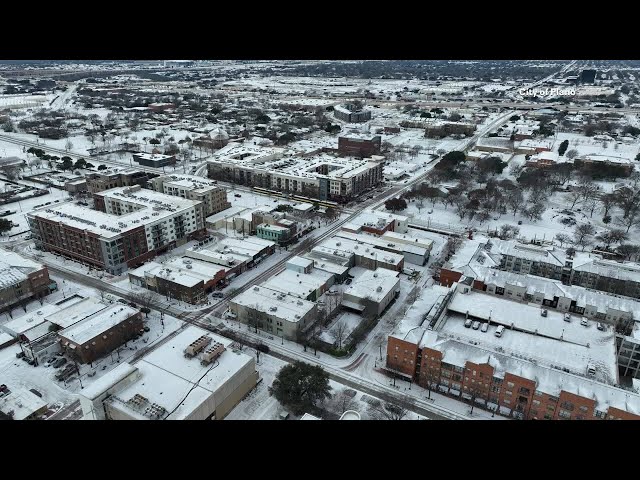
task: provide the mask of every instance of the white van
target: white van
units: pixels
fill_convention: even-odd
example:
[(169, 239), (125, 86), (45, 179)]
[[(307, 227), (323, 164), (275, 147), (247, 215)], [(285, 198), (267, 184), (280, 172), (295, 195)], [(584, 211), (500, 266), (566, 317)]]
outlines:
[(595, 376), (596, 372), (596, 368), (595, 365), (591, 364), (588, 364), (587, 367), (587, 374), (590, 376)]
[(501, 337), (505, 329), (506, 328), (502, 325), (498, 326), (494, 335), (497, 337)]

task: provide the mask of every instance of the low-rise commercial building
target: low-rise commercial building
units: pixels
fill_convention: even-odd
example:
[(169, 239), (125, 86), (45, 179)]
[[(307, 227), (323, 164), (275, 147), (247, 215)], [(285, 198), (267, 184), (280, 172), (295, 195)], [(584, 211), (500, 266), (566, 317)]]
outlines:
[(348, 309), (357, 311), (365, 316), (380, 316), (390, 303), (399, 296), (400, 290), (400, 279), (398, 273), (384, 268), (378, 268), (375, 270), (366, 270), (359, 276), (353, 279), (352, 283), (344, 289), (343, 294), (342, 306)]
[(425, 137), (430, 138), (442, 138), (453, 134), (468, 136), (472, 135), (476, 129), (476, 125), (472, 123), (448, 121), (434, 121), (425, 126)]
[(176, 159), (174, 155), (168, 155), (153, 153), (137, 153), (133, 155), (133, 160), (141, 165), (150, 167), (159, 168), (166, 166), (174, 165), (176, 163)]
[(315, 323), (318, 316), (316, 304), (312, 302), (263, 285), (257, 285), (235, 297), (229, 302), (229, 312), (236, 319), (241, 322), (291, 340), (297, 341), (303, 333)]
[(90, 363), (102, 357), (127, 342), (140, 332), (143, 327), (142, 316), (140, 311), (125, 305), (114, 305), (104, 309), (65, 329), (58, 332), (59, 341), (66, 354), (82, 363)]
[(47, 403), (31, 391), (25, 388), (11, 385), (10, 387), (4, 384), (0, 386), (0, 412), (7, 418), (13, 420), (24, 420), (37, 419), (47, 411)]
[(0, 311), (4, 311), (18, 304), (30, 301), (32, 299), (44, 297), (57, 288), (56, 284), (49, 277), (48, 270), (46, 266), (0, 247)]
[(256, 385), (258, 378), (253, 357), (234, 349), (231, 340), (196, 327), (190, 326), (163, 345), (147, 354), (134, 364), (123, 363), (80, 392), (80, 401), (84, 419), (97, 420), (196, 420), (223, 419)]

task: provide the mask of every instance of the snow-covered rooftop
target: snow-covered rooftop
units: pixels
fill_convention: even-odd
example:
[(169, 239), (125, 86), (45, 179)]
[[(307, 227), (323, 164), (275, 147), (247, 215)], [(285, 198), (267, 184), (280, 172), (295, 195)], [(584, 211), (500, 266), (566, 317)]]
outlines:
[(59, 336), (81, 345), (87, 342), (113, 327), (118, 325), (139, 311), (128, 306), (120, 304), (110, 306), (92, 315), (64, 330), (59, 332)]
[(234, 298), (231, 302), (242, 306), (249, 307), (276, 317), (284, 319), (290, 322), (297, 322), (308, 313), (316, 308), (315, 303), (287, 294), (275, 289), (260, 284), (260, 286), (255, 286)]
[(6, 414), (13, 412), (12, 418), (15, 420), (23, 420), (38, 411), (44, 408), (47, 404), (39, 397), (30, 391), (24, 388), (14, 387), (9, 384), (10, 393), (0, 398), (0, 411)]
[(299, 273), (293, 270), (285, 269), (277, 275), (270, 277), (262, 286), (301, 298), (306, 298), (310, 295), (328, 284), (333, 275), (325, 271), (317, 269), (312, 269), (310, 273)]
[[(441, 333), (446, 333), (471, 341), (479, 341), (484, 347), (494, 349), (498, 348), (531, 358), (545, 365), (556, 365), (568, 368), (573, 372), (584, 373), (588, 364), (593, 362), (598, 368), (598, 378), (609, 383), (616, 383), (617, 375), (617, 367), (614, 332), (597, 330), (595, 322), (589, 320), (587, 328), (580, 324), (581, 316), (571, 314), (571, 322), (564, 322), (564, 313), (550, 310), (546, 318), (542, 316), (540, 307), (507, 300), (488, 294), (472, 291), (465, 294), (457, 292), (448, 306), (448, 319), (442, 328)], [(473, 318), (490, 322), (491, 327), (487, 333), (463, 327), (466, 312)], [(494, 337), (495, 327), (503, 324), (507, 329), (501, 337)]]
[(400, 287), (400, 281), (398, 272), (382, 268), (378, 268), (375, 270), (366, 270), (360, 275), (353, 279), (351, 284), (343, 290), (344, 294), (364, 299), (369, 298), (377, 303), (381, 302), (391, 291), (399, 291)]
[[(120, 400), (111, 404), (115, 408), (122, 409), (134, 417), (144, 420), (148, 418), (127, 404), (134, 396), (139, 395), (165, 409), (165, 415), (160, 418), (172, 420), (180, 420), (188, 417), (205, 402), (212, 402), (214, 409), (216, 400), (214, 394), (222, 388), (242, 369), (254, 363), (252, 356), (230, 349), (232, 341), (226, 338), (191, 325), (169, 341), (145, 356), (134, 365), (139, 376), (136, 381), (114, 394)], [(186, 358), (183, 353), (186, 347), (203, 335), (207, 335), (214, 341), (223, 344), (226, 349), (215, 362), (204, 366), (198, 358)], [(234, 388), (235, 384), (228, 387)]]
[(111, 214), (78, 205), (72, 202), (63, 203), (56, 205), (46, 206), (28, 213), (27, 215), (61, 223), (78, 229), (94, 233), (104, 238), (113, 238), (124, 232), (149, 224), (161, 222), (168, 216), (188, 210), (201, 203), (179, 197), (167, 195), (151, 190), (132, 187), (119, 187), (94, 194), (105, 198), (105, 202), (109, 202), (111, 198), (119, 202), (135, 206), (136, 210), (122, 215)]
[(42, 269), (42, 265), (38, 263), (6, 249), (0, 247), (0, 288), (6, 288), (26, 280), (28, 273)]

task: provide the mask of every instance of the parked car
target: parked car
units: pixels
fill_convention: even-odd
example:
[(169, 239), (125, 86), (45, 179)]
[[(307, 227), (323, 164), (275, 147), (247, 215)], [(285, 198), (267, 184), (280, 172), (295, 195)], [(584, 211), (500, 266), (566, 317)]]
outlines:
[(571, 321), (571, 317), (569, 313), (565, 313), (564, 316), (564, 320), (565, 322), (569, 322)]
[(580, 324), (585, 327), (588, 326), (588, 322), (586, 318), (584, 317), (582, 317)]
[(54, 360), (52, 364), (54, 368), (58, 368), (66, 363), (67, 363), (67, 359), (64, 357), (59, 357), (55, 361)]
[(122, 298), (118, 298), (120, 299), (116, 300), (120, 303), (127, 304), (128, 302), (128, 301)]
[(42, 394), (38, 391), (37, 390), (32, 388), (33, 389), (29, 389), (29, 391), (33, 393), (35, 395), (39, 397), (42, 397)]
[(497, 337), (501, 337), (505, 329), (506, 328), (502, 325), (501, 325), (499, 326), (498, 326), (495, 333), (493, 334)]
[(464, 324), (465, 328), (470, 328), (472, 326), (473, 322), (471, 319), (467, 319)]
[(257, 350), (264, 353), (269, 353), (270, 349), (267, 345), (261, 343), (256, 346), (256, 348)]
[(150, 327), (146, 325), (143, 328), (144, 332), (148, 332), (150, 331)]
[(241, 198), (242, 195), (238, 193), (234, 194), (234, 197)]
[(480, 322), (478, 321), (474, 321), (472, 325), (472, 327), (474, 330), (478, 330), (480, 326)]
[(599, 322), (597, 322), (597, 329), (603, 331), (605, 330), (605, 325), (603, 323)]
[(481, 327), (481, 332), (487, 332), (488, 330), (489, 324), (487, 323), (483, 323)]
[(548, 310), (546, 309), (541, 309), (541, 316), (543, 317), (547, 317), (548, 313)]
[(225, 293), (216, 291), (217, 292), (213, 292), (212, 295), (213, 298), (223, 298)]

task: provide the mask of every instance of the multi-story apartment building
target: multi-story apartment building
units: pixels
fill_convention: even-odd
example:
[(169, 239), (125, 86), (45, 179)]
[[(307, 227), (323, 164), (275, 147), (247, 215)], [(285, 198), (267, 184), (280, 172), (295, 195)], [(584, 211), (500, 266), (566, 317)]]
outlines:
[(28, 301), (33, 298), (40, 298), (47, 295), (56, 288), (55, 283), (50, 280), (47, 267), (24, 257), (16, 253), (0, 248), (0, 309), (2, 311), (22, 302)]
[(114, 168), (91, 173), (86, 176), (87, 190), (91, 193), (95, 193), (109, 189), (125, 186), (139, 185), (144, 187), (150, 179), (159, 175), (135, 169), (126, 169)]
[(358, 123), (365, 122), (371, 119), (371, 111), (369, 110), (360, 109), (354, 104), (344, 104), (342, 105), (338, 105), (334, 107), (334, 114), (335, 118), (349, 123)]
[(307, 158), (283, 157), (281, 149), (265, 148), (252, 145), (243, 145), (231, 143), (214, 154), (214, 158), (208, 161), (208, 174), (210, 178), (297, 194), (323, 200), (333, 200), (339, 202), (346, 202), (383, 181), (383, 171), (384, 157), (374, 156), (367, 159), (341, 158), (325, 154)]
[(205, 232), (201, 202), (169, 196), (136, 186), (122, 187), (94, 194), (96, 210), (68, 203), (44, 207), (28, 213), (27, 218), (37, 247), (47, 251), (52, 251), (117, 275), (132, 267), (138, 266), (154, 256)]
[(425, 126), (425, 137), (430, 138), (440, 138), (455, 134), (459, 134), (469, 136), (476, 130), (476, 125), (472, 123), (445, 121), (435, 121)]
[(147, 185), (152, 190), (173, 196), (177, 196), (188, 199), (202, 202), (205, 218), (209, 216), (224, 210), (232, 206), (227, 199), (227, 193), (226, 189), (219, 187), (215, 181), (193, 175), (181, 175), (174, 174), (170, 175), (165, 175), (150, 179)]
[[(549, 317), (541, 317), (538, 308), (471, 292), (464, 281), (450, 289), (438, 286), (424, 291), (389, 337), (387, 347), (387, 368), (390, 374), (417, 383), (422, 387), (458, 397), (503, 415), (523, 419), (640, 419), (640, 394), (617, 387), (618, 380), (614, 340), (610, 330), (601, 332), (592, 324), (585, 328), (575, 317), (568, 324), (561, 313), (549, 313)], [(484, 324), (483, 328), (464, 328), (469, 319)]]

